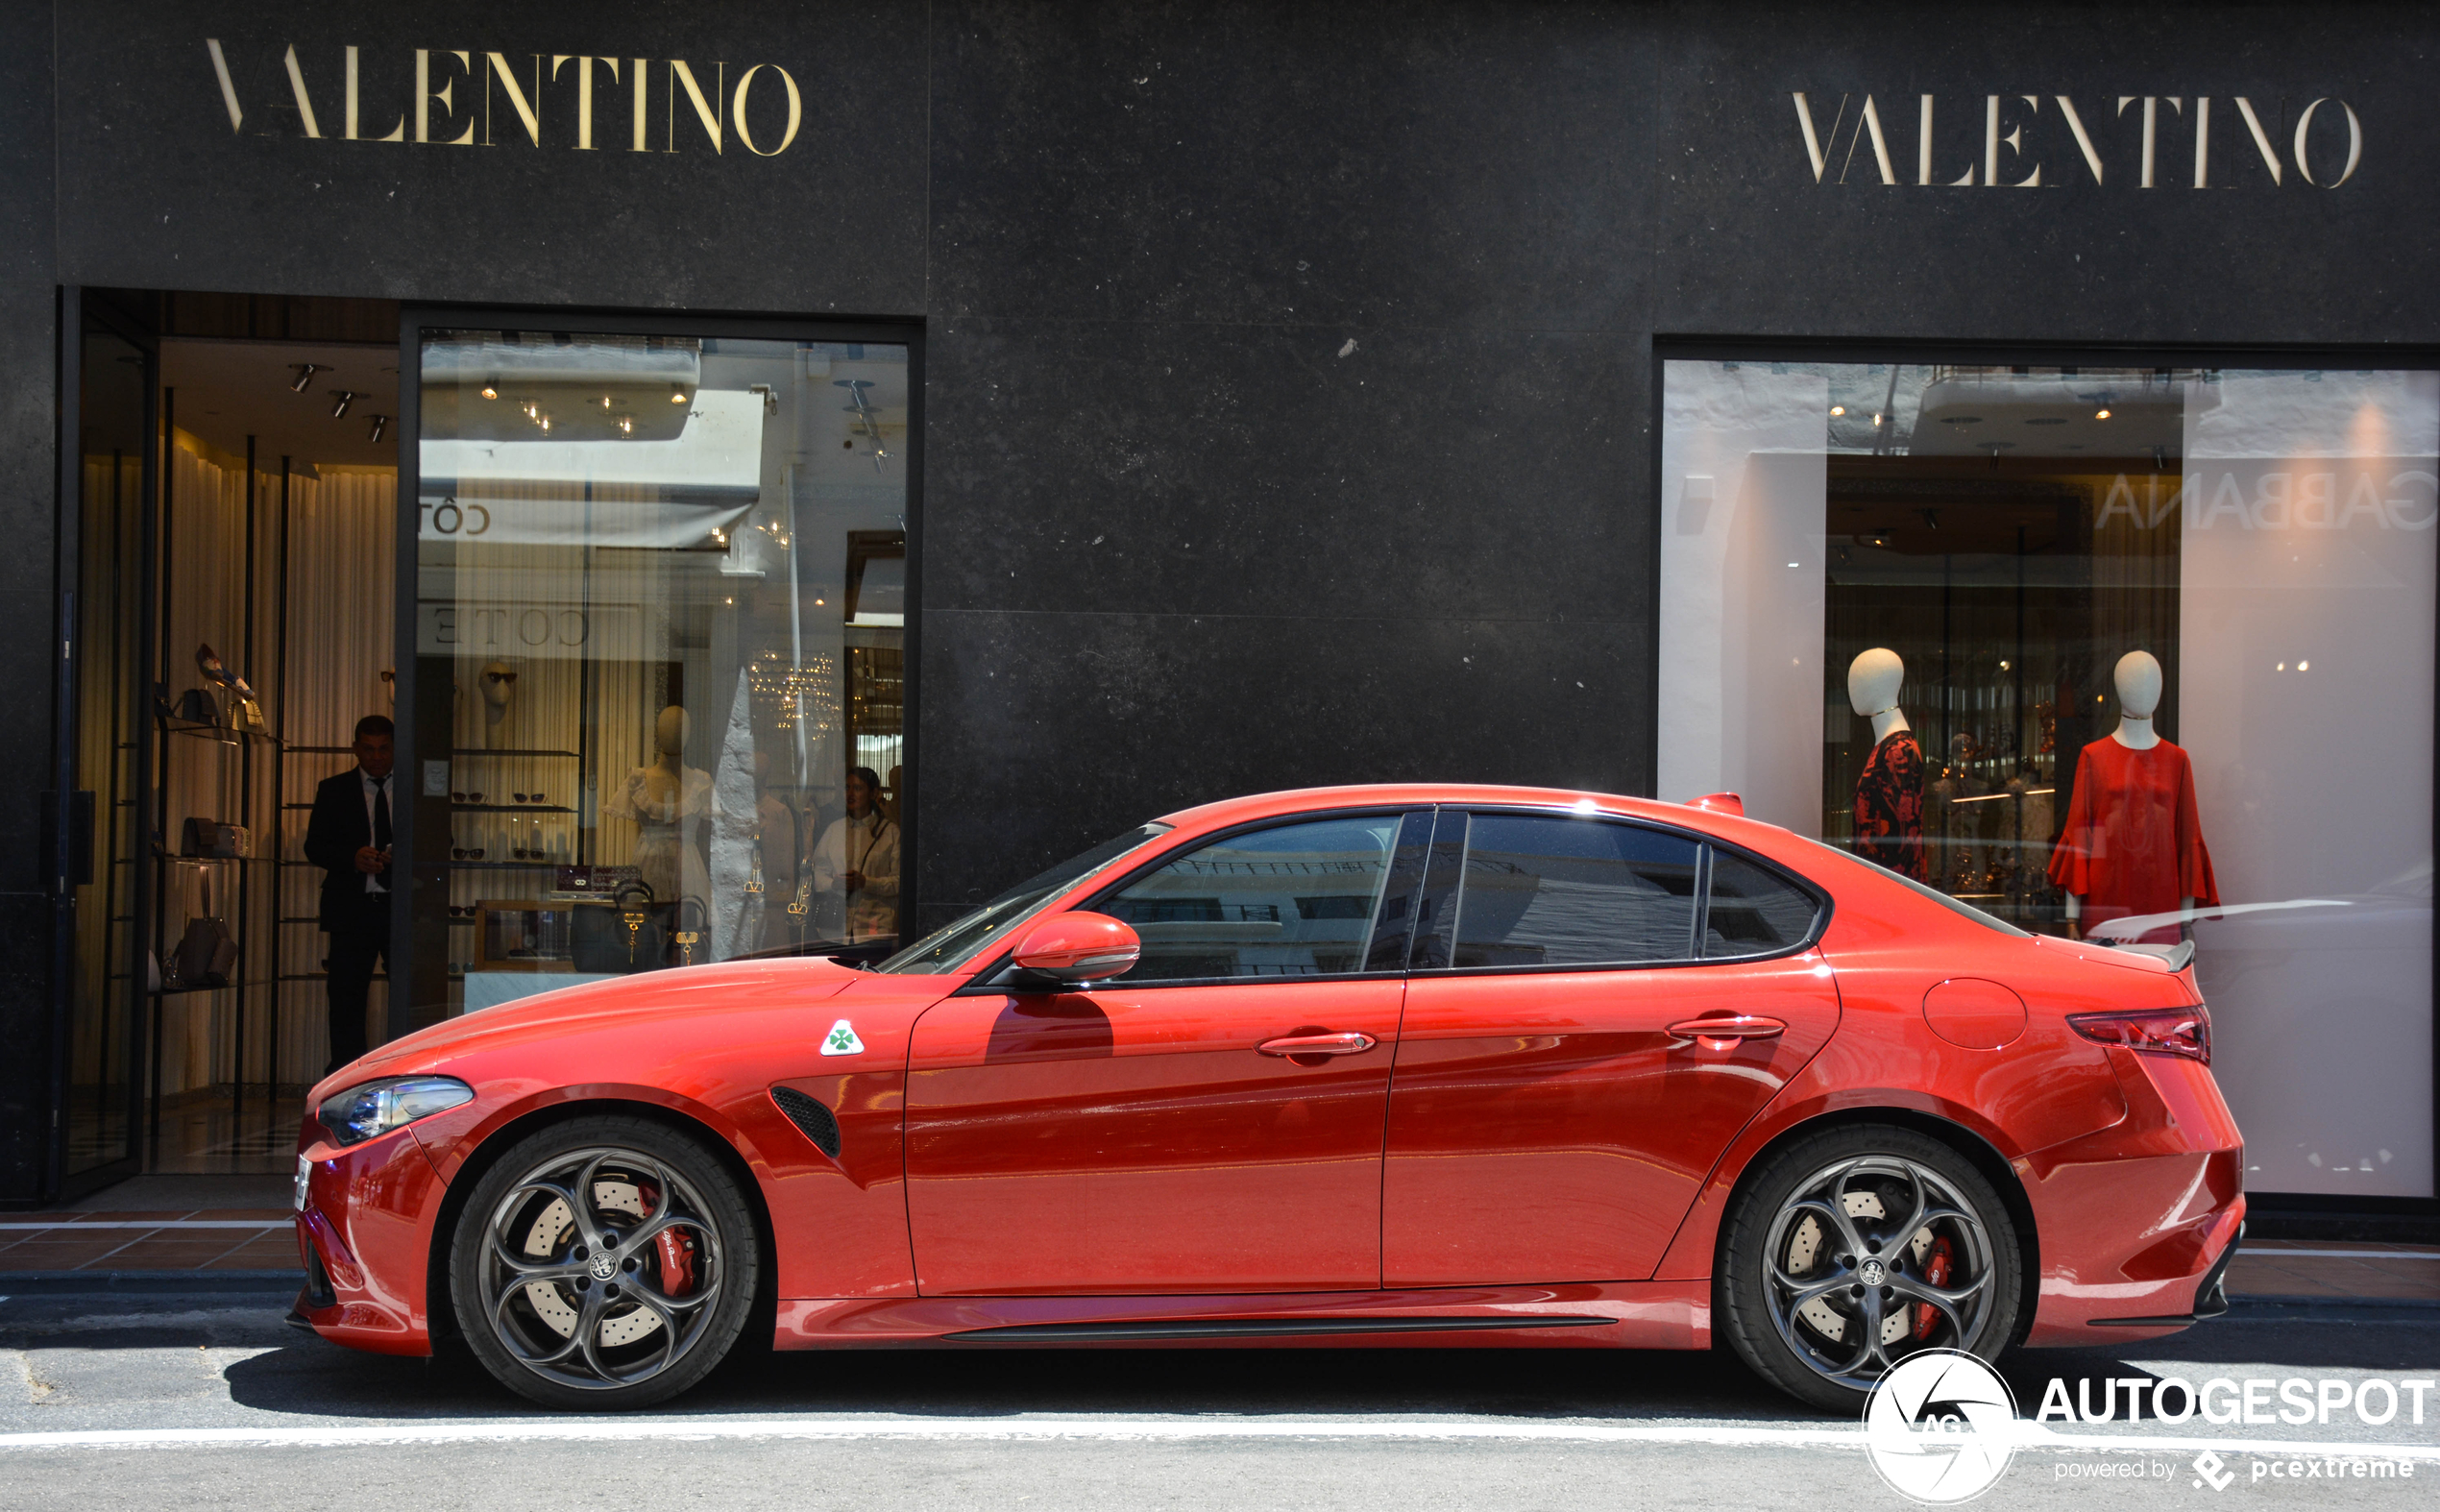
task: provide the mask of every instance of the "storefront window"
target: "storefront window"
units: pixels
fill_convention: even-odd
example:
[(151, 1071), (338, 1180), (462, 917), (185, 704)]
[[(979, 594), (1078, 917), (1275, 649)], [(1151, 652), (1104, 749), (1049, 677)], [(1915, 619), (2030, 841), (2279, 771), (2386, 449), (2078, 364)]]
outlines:
[(2258, 1190), (2381, 1196), (2432, 1195), (2431, 857), (2435, 524), (2440, 515), (2440, 377), (2425, 373), (1677, 361), (1665, 365), (1658, 786), (1665, 798), (1735, 790), (1752, 816), (1854, 850), (2027, 930), (2144, 943), (2190, 939), (2215, 1024), (2214, 1067), (2248, 1135), (2248, 1184)]
[(474, 1009), (579, 980), (850, 942), (884, 950), (899, 932), (904, 873), (904, 653), (909, 353), (905, 346), (774, 340), (428, 329), (422, 344), (417, 633), (419, 802), (447, 806), (448, 971), (451, 1009)]

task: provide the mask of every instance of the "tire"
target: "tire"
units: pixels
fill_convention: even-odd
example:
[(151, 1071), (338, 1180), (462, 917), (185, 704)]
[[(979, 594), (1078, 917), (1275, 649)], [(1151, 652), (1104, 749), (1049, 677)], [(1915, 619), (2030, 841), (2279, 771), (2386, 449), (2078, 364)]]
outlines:
[(1896, 1361), (1922, 1348), (1955, 1349), (1989, 1360), (2009, 1344), (2019, 1309), (2023, 1251), (2012, 1219), (1993, 1185), (1959, 1152), (1922, 1134), (1891, 1126), (1856, 1124), (1800, 1138), (1748, 1175), (1732, 1206), (1720, 1246), (1715, 1283), (1723, 1330), (1735, 1351), (1759, 1377), (1791, 1395), (1825, 1410), (1859, 1414), (1873, 1382)]
[(760, 1260), (751, 1210), (737, 1182), (699, 1141), (651, 1119), (607, 1114), (570, 1120), (519, 1139), (482, 1176), (460, 1212), (450, 1252), (452, 1312), (469, 1350), (498, 1381), (546, 1407), (593, 1411), (634, 1409), (666, 1401), (697, 1383), (729, 1354), (754, 1304)]

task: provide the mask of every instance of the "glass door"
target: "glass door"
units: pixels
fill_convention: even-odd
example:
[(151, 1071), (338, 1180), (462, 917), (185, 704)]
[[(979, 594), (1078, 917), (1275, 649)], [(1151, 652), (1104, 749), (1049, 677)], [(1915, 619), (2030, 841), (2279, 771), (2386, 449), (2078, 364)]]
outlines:
[(62, 988), (67, 1064), (57, 1186), (71, 1196), (131, 1173), (136, 1158), (137, 1030), (148, 976), (138, 921), (146, 913), (144, 867), (139, 865), (146, 743), (139, 672), (150, 616), (145, 587), (151, 495), (155, 355), (150, 348), (85, 314), (81, 317), (73, 516), (64, 534), (74, 552), (69, 604), (70, 660), (61, 701), (70, 735), (49, 835), (63, 850), (52, 871), (61, 899), (67, 958)]

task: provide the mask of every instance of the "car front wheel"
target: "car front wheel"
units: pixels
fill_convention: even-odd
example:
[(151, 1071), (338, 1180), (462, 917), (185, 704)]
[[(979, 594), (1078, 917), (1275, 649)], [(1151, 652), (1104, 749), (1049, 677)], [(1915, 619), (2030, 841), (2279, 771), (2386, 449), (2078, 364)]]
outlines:
[(645, 1406), (682, 1393), (714, 1369), (738, 1338), (754, 1298), (758, 1261), (754, 1224), (739, 1184), (700, 1143), (664, 1125), (635, 1117), (595, 1116), (551, 1126), (518, 1141), (483, 1175), (461, 1212), (451, 1247), (451, 1300), (460, 1332), (482, 1364), (504, 1385), (544, 1405), (596, 1411)]
[(1953, 1148), (1912, 1130), (1863, 1124), (1821, 1132), (1777, 1153), (1744, 1184), (1724, 1228), (1716, 1278), (1725, 1333), (1754, 1372), (1793, 1396), (1832, 1411), (1858, 1412), (1874, 1381), (1906, 1355), (1925, 1349), (1953, 1349), (1989, 1359), (2009, 1343), (2018, 1311), (2022, 1256), (2013, 1222), (1990, 1183)]

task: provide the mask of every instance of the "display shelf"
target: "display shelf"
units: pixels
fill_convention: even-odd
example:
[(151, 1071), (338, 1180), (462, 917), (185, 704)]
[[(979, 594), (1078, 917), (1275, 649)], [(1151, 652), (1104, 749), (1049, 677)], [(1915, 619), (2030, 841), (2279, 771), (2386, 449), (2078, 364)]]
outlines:
[(470, 813), (528, 814), (532, 815), (550, 814), (573, 815), (577, 812), (574, 808), (561, 805), (527, 804), (481, 804), (451, 802), (452, 812)]
[(552, 870), (576, 864), (568, 862), (548, 860), (537, 862), (525, 862), (459, 861), (453, 860), (446, 865), (449, 870), (476, 870), (486, 869)]
[(278, 737), (263, 731), (253, 731), (226, 725), (204, 723), (156, 715), (157, 723), (163, 733), (183, 735), (211, 740), (216, 743), (233, 744), (243, 741), (258, 742), (275, 746), (282, 745)]
[(564, 750), (536, 748), (452, 748), (452, 756), (545, 757), (551, 758), (581, 759), (579, 752)]
[(323, 754), (328, 755), (354, 754), (354, 746), (287, 745), (282, 748), (289, 754)]

